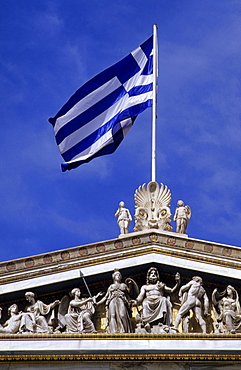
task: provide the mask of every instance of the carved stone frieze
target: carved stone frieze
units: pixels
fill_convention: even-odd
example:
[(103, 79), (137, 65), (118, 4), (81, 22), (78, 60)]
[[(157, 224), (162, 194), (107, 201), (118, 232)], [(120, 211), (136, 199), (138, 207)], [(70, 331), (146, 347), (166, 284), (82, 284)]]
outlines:
[(164, 231), (172, 231), (171, 220), (170, 204), (171, 198), (171, 193), (167, 186), (161, 185), (161, 186), (156, 182), (151, 182), (147, 184), (149, 185), (144, 184), (137, 189), (134, 196), (135, 204), (135, 224), (134, 231), (141, 231), (153, 229), (156, 229)]

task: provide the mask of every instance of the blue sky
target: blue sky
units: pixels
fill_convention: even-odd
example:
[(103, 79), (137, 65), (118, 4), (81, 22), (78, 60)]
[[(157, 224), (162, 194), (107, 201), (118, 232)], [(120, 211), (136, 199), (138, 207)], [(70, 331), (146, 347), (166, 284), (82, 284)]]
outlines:
[(158, 24), (159, 52), (159, 72), (157, 136), (157, 181), (168, 186), (172, 194), (171, 210), (174, 215), (177, 200), (181, 199), (192, 208), (192, 218), (188, 227), (189, 237), (238, 246), (241, 246), (241, 85), (241, 2), (234, 0), (86, 0), (1, 0), (0, 29), (1, 126), (0, 147), (1, 162), (0, 203), (1, 261), (116, 238), (119, 232), (114, 214), (122, 199), (134, 215), (134, 192), (141, 184), (151, 182), (151, 109), (147, 110), (138, 117), (128, 135), (114, 154), (96, 159), (73, 170), (62, 173), (60, 167), (62, 160), (55, 143), (52, 127), (48, 121), (80, 86), (95, 75), (127, 55), (151, 35), (154, 22)]

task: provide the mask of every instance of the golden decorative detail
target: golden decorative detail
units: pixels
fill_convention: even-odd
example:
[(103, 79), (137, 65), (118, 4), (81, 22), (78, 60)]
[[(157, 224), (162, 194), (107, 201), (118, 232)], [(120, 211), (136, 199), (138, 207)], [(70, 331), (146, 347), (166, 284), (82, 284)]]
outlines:
[(194, 247), (194, 243), (189, 241), (185, 243), (185, 247), (188, 249), (192, 250)]
[(227, 257), (231, 256), (232, 252), (233, 251), (229, 248), (223, 248), (222, 253), (222, 255)]
[(79, 254), (80, 256), (84, 256), (88, 255), (88, 249), (86, 247), (83, 247), (79, 248)]
[(47, 254), (43, 256), (43, 263), (46, 264), (52, 263), (52, 259), (53, 260), (51, 255), (49, 254)]
[(176, 239), (172, 237), (171, 237), (167, 239), (167, 244), (173, 246), (175, 245), (176, 241)]
[(29, 268), (33, 267), (35, 263), (33, 259), (34, 258), (27, 258), (25, 261), (25, 265), (28, 269)]
[(167, 362), (192, 362), (196, 363), (203, 362), (207, 363), (216, 362), (241, 362), (241, 354), (173, 354), (169, 353), (165, 354), (164, 353), (158, 354), (146, 354), (142, 353), (128, 354), (120, 353), (116, 354), (111, 354), (26, 354), (16, 355), (12, 354), (0, 355), (0, 363), (7, 362), (25, 362), (29, 361), (33, 362), (38, 361), (45, 362), (49, 361), (70, 362), (80, 361), (79, 362), (97, 361), (101, 362), (105, 361), (109, 361), (116, 362), (114, 361), (137, 362), (160, 362), (158, 361)]
[(213, 245), (205, 244), (204, 247), (204, 252), (206, 252), (211, 253), (213, 250)]
[(117, 249), (123, 248), (123, 242), (118, 240), (114, 242), (114, 247)]
[(132, 240), (133, 245), (137, 245), (141, 243), (141, 239), (138, 237), (133, 237)]
[(149, 239), (151, 240), (149, 241), (156, 242), (158, 241), (158, 235), (156, 234), (150, 234)]
[(96, 247), (97, 252), (100, 253), (105, 251), (106, 249), (105, 244), (98, 244)]
[(12, 272), (16, 270), (16, 264), (13, 262), (9, 262), (8, 264), (7, 262), (6, 269), (8, 272)]
[(68, 251), (65, 251), (61, 252), (61, 258), (62, 260), (66, 260), (70, 259), (70, 253)]
[(233, 340), (241, 340), (241, 333), (233, 334), (208, 334), (198, 333), (176, 334), (138, 334), (134, 333), (118, 334), (97, 333), (95, 334), (73, 334), (65, 333), (57, 334), (26, 334), (25, 335), (19, 334), (0, 334), (0, 341), (21, 341), (52, 340), (50, 341), (57, 340), (75, 339), (82, 340), (92, 340), (94, 339), (99, 340), (103, 339), (114, 340), (119, 340), (123, 339), (136, 340), (136, 339), (141, 340), (171, 340), (175, 339), (184, 340), (192, 340), (196, 339), (205, 340), (215, 340), (219, 341), (220, 339), (232, 341)]

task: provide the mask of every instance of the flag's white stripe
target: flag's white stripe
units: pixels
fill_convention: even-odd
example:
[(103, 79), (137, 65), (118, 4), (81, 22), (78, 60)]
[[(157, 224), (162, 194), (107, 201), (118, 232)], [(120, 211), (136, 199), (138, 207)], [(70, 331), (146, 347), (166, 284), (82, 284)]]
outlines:
[[(122, 106), (126, 103), (126, 100), (130, 100), (128, 101), (131, 102), (130, 97), (126, 95), (105, 111), (82, 127), (69, 135), (59, 144), (59, 149), (61, 153), (62, 153), (69, 149), (75, 145), (79, 142), (81, 137), (83, 139), (88, 136), (98, 128), (105, 124), (107, 122), (120, 111), (122, 110)], [(151, 75), (144, 76), (140, 75), (136, 82), (133, 78), (128, 81), (124, 87), (128, 90), (135, 86), (139, 85), (143, 85), (151, 83), (153, 79)], [(146, 100), (141, 99), (139, 94), (138, 96), (132, 97), (133, 98), (142, 101)], [(100, 122), (102, 123), (100, 126)], [(144, 95), (146, 94), (141, 94)]]
[[(78, 153), (71, 161), (65, 163), (70, 163), (75, 162), (79, 160), (86, 160), (98, 151), (100, 150), (114, 141), (112, 135), (111, 131), (108, 131), (106, 134), (101, 137), (98, 141), (94, 143), (84, 151), (82, 153)], [(120, 122), (123, 130), (123, 134), (125, 137), (129, 130), (132, 125), (132, 121), (131, 118), (129, 118), (125, 120), (121, 122)]]
[[(114, 141), (113, 138), (111, 130), (110, 130), (101, 137), (100, 138), (99, 140), (94, 143), (84, 151), (80, 153), (73, 158), (74, 160), (79, 159), (84, 160), (88, 158), (104, 147), (105, 147), (108, 142), (108, 144)], [(71, 159), (70, 163), (72, 161)]]
[(126, 95), (116, 102), (116, 104), (107, 109), (107, 110), (84, 126), (74, 132), (66, 137), (58, 146), (61, 153), (65, 152), (74, 146), (87, 137), (99, 128), (104, 125), (110, 120), (118, 113), (123, 111), (123, 108), (126, 109), (136, 104), (144, 102), (152, 98), (152, 90), (147, 93), (136, 96), (130, 97)]
[[(126, 90), (128, 91), (132, 90), (130, 89), (137, 86), (144, 86), (149, 84), (153, 82), (153, 75), (138, 75), (140, 74), (136, 75), (131, 78), (125, 83), (123, 85)], [(142, 71), (139, 72), (142, 73)]]
[(55, 135), (56, 135), (60, 128), (86, 110), (98, 102), (121, 86), (121, 83), (116, 76), (115, 77), (89, 94), (72, 107), (66, 114), (62, 116), (57, 119), (54, 128)]
[[(75, 118), (80, 114), (112, 92), (116, 89), (122, 85), (116, 76), (114, 78), (98, 88), (88, 95), (82, 99), (76, 104), (64, 115), (58, 118), (54, 127), (55, 136), (60, 128), (68, 122)], [(142, 71), (147, 61), (147, 58), (145, 54), (139, 46), (132, 54)], [(139, 72), (128, 81), (131, 81), (133, 77), (137, 76), (141, 72)]]
[(143, 69), (148, 59), (147, 59), (146, 55), (140, 47), (138, 48), (131, 53), (134, 58), (141, 69)]

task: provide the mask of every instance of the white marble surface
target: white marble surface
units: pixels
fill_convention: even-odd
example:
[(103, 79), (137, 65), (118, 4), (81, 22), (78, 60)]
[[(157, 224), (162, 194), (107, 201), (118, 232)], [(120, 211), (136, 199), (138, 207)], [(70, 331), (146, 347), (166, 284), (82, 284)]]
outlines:
[(219, 337), (216, 339), (184, 339), (180, 334), (180, 339), (169, 338), (157, 339), (140, 338), (135, 339), (131, 338), (121, 339), (122, 338), (110, 339), (105, 338), (95, 339), (65, 339), (37, 339), (39, 340), (26, 338), (26, 339), (11, 340), (5, 339), (0, 341), (0, 354), (3, 354), (9, 351), (28, 353), (34, 351), (36, 354), (41, 351), (45, 353), (53, 353), (53, 351), (66, 351), (76, 353), (80, 351), (84, 353), (88, 352), (97, 351), (101, 353), (106, 353), (107, 350), (114, 353), (118, 351), (128, 351), (132, 352), (137, 351), (162, 352), (169, 351), (172, 353), (178, 353), (188, 351), (195, 353), (196, 351), (204, 353), (215, 351), (216, 353), (226, 351), (237, 351), (241, 354), (240, 339), (233, 337), (233, 339), (223, 339)]
[(80, 363), (82, 362), (74, 363), (52, 363), (47, 362), (43, 363), (10, 363), (0, 364), (0, 370), (21, 370), (25, 369), (30, 370), (38, 370), (42, 369), (47, 370), (86, 370), (240, 370), (240, 364), (217, 364), (219, 363), (211, 364), (195, 364), (187, 363), (183, 364), (179, 363), (167, 363), (163, 362), (153, 363), (136, 363), (132, 362), (112, 363), (114, 362), (105, 363), (101, 362), (97, 363)]
[[(210, 263), (206, 263), (184, 258), (174, 257), (167, 254), (151, 253), (135, 257), (123, 258), (128, 251), (123, 250), (118, 254), (119, 258), (118, 262), (115, 261), (106, 263), (102, 263), (82, 268), (81, 270), (85, 277), (105, 272), (111, 272), (117, 267), (120, 269), (150, 263), (157, 263), (169, 265), (196, 271), (196, 273), (203, 272), (239, 279), (240, 281), (241, 277), (240, 270), (226, 267), (220, 265), (218, 266)], [(75, 279), (80, 277), (80, 269), (69, 269), (68, 271), (56, 272), (53, 274), (48, 274), (46, 269), (46, 275), (33, 278), (24, 279), (12, 283), (6, 284), (0, 286), (0, 294), (4, 294), (25, 289), (26, 290), (41, 286), (48, 285), (50, 282), (53, 283)], [(138, 247), (132, 250), (133, 254), (144, 247)], [(155, 245), (151, 245), (145, 248), (150, 249)], [(98, 258), (92, 256), (91, 259), (93, 260)], [(164, 247), (168, 250), (170, 248)], [(212, 256), (212, 258), (216, 258)], [(71, 263), (69, 263), (70, 267)]]

